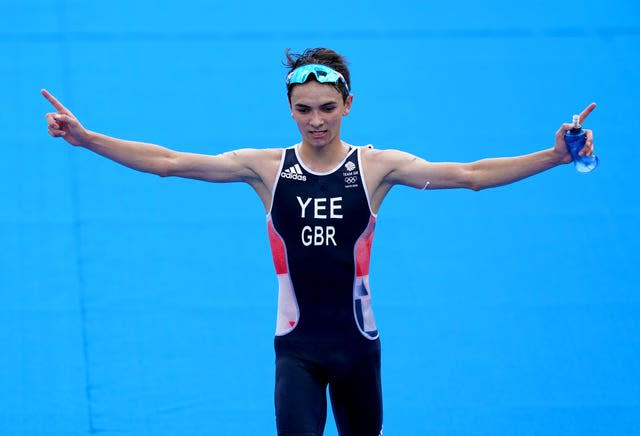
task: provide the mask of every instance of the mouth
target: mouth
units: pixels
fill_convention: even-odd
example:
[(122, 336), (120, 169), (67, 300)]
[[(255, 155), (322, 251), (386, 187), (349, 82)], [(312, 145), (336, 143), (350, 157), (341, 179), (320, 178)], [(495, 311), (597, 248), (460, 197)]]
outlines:
[(312, 131), (309, 131), (310, 134), (312, 138), (318, 139), (324, 137), (328, 131), (329, 130), (316, 130)]

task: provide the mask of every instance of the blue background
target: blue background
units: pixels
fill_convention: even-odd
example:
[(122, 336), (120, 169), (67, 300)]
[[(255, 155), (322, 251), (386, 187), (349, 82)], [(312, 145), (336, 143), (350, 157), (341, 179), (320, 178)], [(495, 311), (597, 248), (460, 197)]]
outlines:
[[(555, 129), (593, 100), (600, 104), (586, 124), (594, 130), (601, 167), (584, 176), (566, 165), (510, 186), (480, 192), (393, 190), (380, 211), (372, 261), (374, 306), (382, 337), (386, 435), (640, 435), (640, 285), (638, 267), (640, 210), (637, 191), (640, 24), (640, 3), (630, 0), (571, 2), (464, 1), (449, 5), (415, 1), (287, 2), (138, 1), (23, 0), (3, 3), (0, 28), (2, 96), (0, 100), (1, 163), (0, 254), (0, 434), (13, 435), (273, 435), (273, 340), (277, 291), (261, 203), (249, 187), (166, 179), (135, 172), (48, 136), (43, 115), (51, 109), (38, 90), (48, 88), (90, 128), (118, 137), (153, 142), (184, 151), (216, 153), (239, 147), (286, 147), (300, 139), (287, 109), (282, 62), (284, 48), (333, 47), (351, 60), (355, 105), (343, 127), (343, 138), (351, 143), (403, 149), (434, 161), (470, 161), (485, 157), (523, 154), (552, 146)], [(326, 435), (337, 434), (329, 417)]]

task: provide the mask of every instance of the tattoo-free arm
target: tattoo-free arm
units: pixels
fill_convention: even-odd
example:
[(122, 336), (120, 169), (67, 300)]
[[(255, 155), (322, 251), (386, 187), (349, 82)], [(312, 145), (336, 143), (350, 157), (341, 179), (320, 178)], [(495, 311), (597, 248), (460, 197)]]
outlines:
[[(431, 163), (406, 153), (395, 151), (389, 151), (386, 161), (389, 168), (383, 180), (390, 185), (400, 184), (423, 188), (427, 187), (435, 189), (452, 188), (465, 188), (477, 190), (504, 185), (526, 178), (554, 167), (571, 161), (571, 156), (567, 149), (564, 138), (565, 132), (576, 126), (566, 123), (561, 125), (555, 135), (555, 143), (553, 148), (521, 156), (483, 159), (472, 163)], [(586, 136), (585, 145), (580, 152), (581, 155), (592, 155), (594, 148), (592, 130), (585, 129)], [(580, 125), (596, 107), (595, 103), (591, 103), (582, 112), (579, 117)]]
[(61, 137), (74, 146), (81, 146), (107, 158), (133, 169), (162, 176), (176, 176), (204, 180), (214, 182), (251, 181), (259, 177), (253, 167), (261, 162), (261, 154), (267, 151), (244, 149), (213, 156), (209, 155), (179, 152), (155, 144), (119, 139), (85, 129), (73, 114), (46, 90), (42, 90), (43, 95), (57, 111), (46, 115), (49, 134), (55, 137)]
[(563, 162), (553, 149), (542, 151), (522, 156), (484, 159), (470, 163), (432, 163), (406, 153), (393, 151), (395, 164), (385, 179), (391, 185), (399, 184), (422, 188), (436, 189), (463, 188), (478, 190), (509, 184), (549, 169)]

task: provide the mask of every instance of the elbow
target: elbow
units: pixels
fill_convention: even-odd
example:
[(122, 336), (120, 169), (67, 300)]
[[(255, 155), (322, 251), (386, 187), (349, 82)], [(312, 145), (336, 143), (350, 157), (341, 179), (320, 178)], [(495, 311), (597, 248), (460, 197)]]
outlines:
[(461, 180), (461, 184), (463, 187), (476, 192), (484, 189), (488, 186), (484, 182), (482, 178), (481, 173), (473, 164), (469, 164), (462, 170)]
[(176, 175), (176, 169), (178, 166), (177, 159), (177, 155), (174, 153), (169, 153), (163, 156), (162, 156), (157, 165), (154, 169), (153, 173), (162, 178), (170, 177)]
[(473, 180), (475, 181), (470, 181), (464, 185), (466, 186), (465, 187), (470, 190), (477, 192), (482, 190), (488, 187), (487, 185), (483, 184), (479, 181)]
[(163, 163), (159, 165), (151, 171), (154, 174), (162, 178), (164, 178), (172, 176), (173, 174), (171, 170), (169, 164), (168, 166), (165, 162), (161, 162)]
[(491, 185), (487, 184), (486, 180), (481, 177), (480, 178), (478, 173), (473, 173), (469, 180), (468, 181), (467, 188), (476, 192), (483, 190), (489, 187)]
[(480, 179), (473, 182), (468, 188), (474, 191), (479, 191), (504, 185), (504, 184), (497, 180), (489, 178), (483, 178), (485, 179)]

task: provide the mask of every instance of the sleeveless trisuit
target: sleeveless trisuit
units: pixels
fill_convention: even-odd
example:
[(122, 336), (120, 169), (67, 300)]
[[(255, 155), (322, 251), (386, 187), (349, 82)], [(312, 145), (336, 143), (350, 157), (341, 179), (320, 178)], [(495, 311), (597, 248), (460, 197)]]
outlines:
[(328, 384), (334, 416), (340, 436), (378, 436), (382, 428), (382, 407), (380, 373), (380, 343), (370, 301), (371, 297), (368, 278), (370, 253), (376, 218), (371, 211), (360, 159), (360, 147), (351, 147), (346, 158), (334, 169), (325, 173), (314, 172), (305, 167), (294, 146), (284, 150), (273, 193), (271, 209), (267, 217), (268, 231), (279, 287), (275, 348), (276, 354), (276, 379), (275, 398), (277, 427), (279, 436), (322, 436), (326, 418), (326, 388)]

